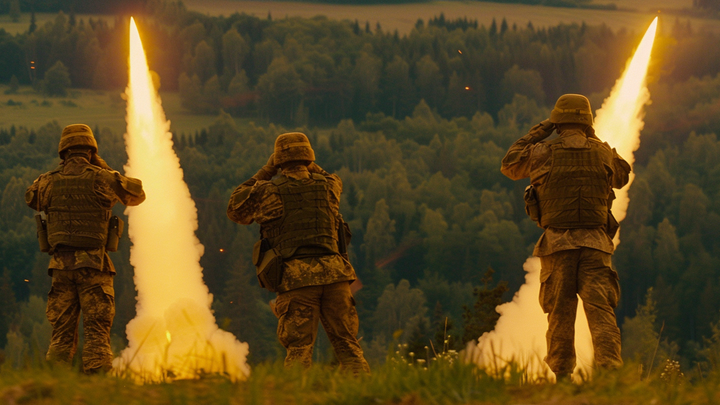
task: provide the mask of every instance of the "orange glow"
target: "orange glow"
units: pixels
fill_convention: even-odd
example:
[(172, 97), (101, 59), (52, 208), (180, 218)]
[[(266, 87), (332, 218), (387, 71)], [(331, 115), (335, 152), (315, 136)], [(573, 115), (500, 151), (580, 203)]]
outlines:
[(200, 261), (204, 248), (195, 235), (197, 228), (197, 210), (184, 179), (179, 159), (173, 150), (172, 135), (158, 94), (153, 82), (135, 21), (131, 18), (130, 29), (129, 81), (126, 91), (127, 109), (127, 133), (125, 137), (128, 159), (125, 169), (127, 175), (141, 179), (147, 198), (140, 206), (128, 208), (128, 233), (132, 242), (130, 261), (135, 270), (134, 279), (137, 292), (136, 317), (126, 325), (128, 346), (113, 363), (114, 372), (122, 375), (126, 373), (141, 383), (166, 381), (170, 378), (196, 378), (205, 373), (223, 373), (233, 380), (244, 380), (250, 371), (246, 361), (248, 350), (247, 344), (240, 342), (230, 333), (219, 329), (211, 310), (213, 298), (204, 282)]
[(470, 90), (470, 88), (471, 87), (467, 86), (466, 85), (465, 90)]
[[(657, 28), (658, 19), (656, 17), (651, 24), (623, 74), (616, 84), (611, 94), (604, 102), (601, 109), (597, 113), (594, 127), (598, 137), (617, 149), (618, 153), (632, 165), (634, 161), (634, 151), (638, 149), (640, 142), (640, 132), (644, 125), (644, 107), (649, 101), (649, 92), (646, 86), (647, 73)], [(628, 204), (627, 193), (635, 174), (630, 172), (630, 181), (626, 187), (616, 192), (617, 198), (613, 204), (613, 213), (617, 220), (621, 221), (625, 218)]]

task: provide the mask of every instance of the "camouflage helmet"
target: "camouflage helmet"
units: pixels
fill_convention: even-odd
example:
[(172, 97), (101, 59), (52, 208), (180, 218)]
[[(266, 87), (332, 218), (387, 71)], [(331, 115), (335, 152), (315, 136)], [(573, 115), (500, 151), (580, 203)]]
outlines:
[(577, 94), (565, 94), (558, 99), (550, 115), (550, 120), (553, 124), (572, 123), (582, 124), (592, 126), (593, 124), (593, 118), (592, 111), (589, 100), (585, 96)]
[(67, 126), (63, 129), (58, 148), (58, 152), (61, 158), (64, 151), (74, 147), (84, 147), (92, 149), (93, 153), (97, 153), (98, 149), (96, 140), (90, 127), (84, 124), (72, 124)]
[(274, 153), (274, 162), (277, 167), (284, 163), (292, 161), (308, 161), (313, 162), (315, 159), (315, 155), (309, 140), (305, 134), (298, 132), (290, 132), (278, 136), (275, 142)]

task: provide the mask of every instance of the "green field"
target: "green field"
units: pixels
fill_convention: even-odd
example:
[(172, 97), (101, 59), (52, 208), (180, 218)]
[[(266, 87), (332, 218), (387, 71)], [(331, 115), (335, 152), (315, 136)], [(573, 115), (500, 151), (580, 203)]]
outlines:
[[(398, 30), (401, 35), (410, 32), (419, 18), (427, 20), (442, 13), (449, 19), (466, 17), (470, 19), (477, 19), (479, 23), (489, 26), (494, 18), (500, 20), (505, 17), (509, 24), (525, 25), (530, 21), (537, 27), (555, 26), (560, 23), (570, 23), (605, 24), (614, 29), (627, 29), (637, 31), (644, 31), (654, 16), (659, 14), (661, 31), (664, 27), (670, 28), (676, 17), (673, 13), (666, 16), (663, 12), (692, 7), (692, 0), (628, 0), (614, 1), (621, 10), (614, 11), (587, 9), (562, 8), (471, 1), (436, 1), (427, 3), (365, 6), (321, 4), (317, 3), (223, 0), (186, 0), (185, 4), (190, 9), (213, 15), (229, 15), (238, 11), (264, 18), (269, 12), (274, 18), (295, 17), (309, 18), (318, 15), (324, 15), (332, 19), (369, 21), (373, 28), (378, 21), (384, 30)], [(692, 27), (720, 31), (720, 20), (708, 20), (691, 18)], [(612, 0), (594, 0), (599, 4), (612, 3)]]
[(327, 367), (316, 366), (306, 372), (296, 369), (285, 369), (279, 364), (265, 364), (254, 368), (248, 381), (234, 383), (220, 376), (207, 376), (193, 380), (182, 380), (163, 384), (137, 385), (128, 379), (106, 376), (85, 376), (73, 371), (37, 366), (20, 370), (11, 370), (5, 367), (0, 374), (0, 396), (2, 403), (13, 404), (295, 404), (391, 404), (414, 405), (437, 404), (574, 404), (640, 405), (655, 404), (716, 404), (718, 400), (718, 378), (714, 374), (692, 384), (684, 375), (670, 373), (642, 379), (637, 368), (631, 365), (619, 371), (596, 376), (592, 381), (580, 385), (564, 382), (557, 385), (545, 382), (530, 384), (522, 383), (522, 373), (511, 372), (507, 381), (494, 379), (472, 366), (459, 363), (432, 364), (429, 368), (407, 365), (401, 359), (374, 370), (370, 376), (354, 377)]
[[(31, 16), (30, 13), (22, 13), (22, 14), (18, 22), (13, 22), (8, 14), (0, 14), (0, 27), (12, 35), (25, 32), (29, 29)], [(57, 13), (36, 13), (36, 23), (38, 27), (52, 21), (56, 18)], [(76, 14), (76, 18), (78, 21), (83, 20), (96, 19), (94, 20), (102, 19), (110, 24), (114, 24), (114, 17), (98, 15)]]
[[(48, 122), (57, 121), (61, 127), (73, 123), (85, 123), (91, 126), (108, 127), (118, 134), (125, 133), (125, 103), (118, 92), (106, 92), (87, 90), (72, 90), (70, 98), (45, 97), (27, 87), (21, 88), (18, 94), (5, 94), (6, 86), (0, 86), (0, 127), (18, 126), (35, 127), (43, 125)], [(171, 132), (192, 132), (205, 128), (214, 121), (215, 116), (207, 115), (195, 115), (187, 112), (181, 107), (179, 95), (175, 93), (161, 93), (166, 116), (171, 122)]]

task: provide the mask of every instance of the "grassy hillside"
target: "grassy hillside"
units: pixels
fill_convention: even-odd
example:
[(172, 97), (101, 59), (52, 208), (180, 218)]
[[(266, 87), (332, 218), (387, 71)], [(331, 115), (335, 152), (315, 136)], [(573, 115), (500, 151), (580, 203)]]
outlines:
[[(436, 1), (430, 3), (360, 6), (322, 4), (316, 3), (222, 0), (188, 0), (184, 2), (189, 9), (213, 15), (228, 15), (238, 12), (264, 17), (270, 13), (274, 18), (295, 17), (310, 18), (320, 14), (333, 19), (359, 20), (361, 22), (369, 21), (373, 29), (378, 21), (384, 30), (391, 31), (398, 30), (401, 35), (410, 32), (419, 18), (426, 20), (442, 13), (449, 19), (466, 17), (472, 19), (477, 19), (479, 23), (489, 26), (494, 18), (499, 19), (506, 18), (509, 24), (524, 26), (530, 21), (537, 27), (548, 27), (561, 23), (585, 22), (590, 25), (605, 24), (614, 29), (624, 28), (636, 31), (644, 31), (658, 10), (679, 9), (692, 6), (691, 0), (662, 0), (658, 2), (647, 0), (624, 0), (615, 2), (621, 10), (616, 11), (544, 7), (516, 4), (508, 4), (485, 2)], [(703, 27), (715, 31), (720, 31), (720, 21), (691, 19), (692, 25), (697, 28)], [(669, 28), (676, 17), (672, 15), (664, 16), (661, 12), (661, 27), (666, 24)], [(611, 2), (595, 0), (600, 4)]]
[(500, 381), (489, 377), (472, 366), (455, 363), (434, 364), (429, 367), (409, 366), (400, 361), (396, 361), (373, 371), (373, 375), (356, 378), (325, 367), (315, 367), (306, 372), (285, 369), (279, 364), (265, 364), (255, 368), (247, 382), (233, 383), (219, 376), (209, 376), (199, 379), (152, 385), (137, 385), (126, 379), (104, 376), (86, 376), (63, 369), (38, 367), (16, 371), (5, 369), (0, 375), (0, 397), (4, 403), (31, 404), (294, 404), (391, 404), (415, 405), (438, 404), (712, 404), (718, 401), (718, 380), (715, 375), (692, 383), (683, 376), (671, 373), (642, 380), (636, 367), (628, 366), (621, 371), (597, 376), (592, 382), (576, 385), (570, 383), (552, 384), (548, 383), (522, 384), (520, 373), (513, 374), (508, 381)]

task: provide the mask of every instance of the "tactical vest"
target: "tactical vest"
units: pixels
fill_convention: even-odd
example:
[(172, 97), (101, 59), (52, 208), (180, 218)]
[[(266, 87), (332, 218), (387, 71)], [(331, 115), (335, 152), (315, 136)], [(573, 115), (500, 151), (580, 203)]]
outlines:
[(50, 202), (47, 212), (47, 222), (48, 240), (53, 249), (59, 246), (72, 248), (93, 249), (105, 247), (108, 233), (108, 224), (112, 211), (102, 206), (94, 191), (95, 182), (97, 171), (87, 167), (82, 173), (75, 175), (64, 174), (59, 169), (51, 174), (52, 186), (50, 196)]
[(261, 236), (269, 241), (270, 247), (278, 250), (285, 260), (294, 256), (317, 256), (338, 253), (338, 219), (331, 209), (329, 201), (330, 187), (325, 177), (313, 172), (311, 179), (303, 180), (291, 179), (285, 176), (281, 176), (273, 180), (273, 184), (277, 185), (283, 206), (283, 216), (276, 220), (261, 225)]
[(535, 187), (539, 204), (540, 220), (541, 227), (566, 228), (592, 228), (606, 226), (608, 219), (608, 200), (612, 191), (606, 167), (611, 167), (612, 154), (603, 144), (588, 139), (584, 146), (570, 148), (563, 144), (563, 137), (548, 142), (552, 152), (552, 166), (545, 182)]

